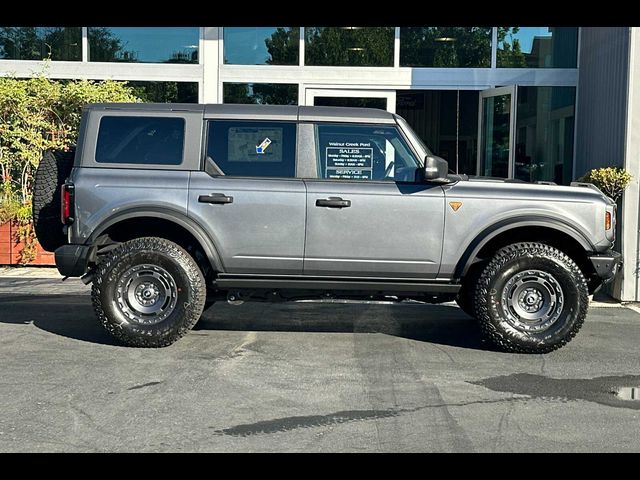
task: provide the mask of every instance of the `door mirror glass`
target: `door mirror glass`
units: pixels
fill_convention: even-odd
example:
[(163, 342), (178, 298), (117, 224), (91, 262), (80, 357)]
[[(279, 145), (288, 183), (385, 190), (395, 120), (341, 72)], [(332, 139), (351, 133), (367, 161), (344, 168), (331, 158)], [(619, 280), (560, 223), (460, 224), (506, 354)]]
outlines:
[(448, 173), (448, 162), (442, 158), (431, 155), (427, 155), (425, 159), (424, 167), (422, 169), (423, 179), (431, 181), (442, 181), (446, 182)]

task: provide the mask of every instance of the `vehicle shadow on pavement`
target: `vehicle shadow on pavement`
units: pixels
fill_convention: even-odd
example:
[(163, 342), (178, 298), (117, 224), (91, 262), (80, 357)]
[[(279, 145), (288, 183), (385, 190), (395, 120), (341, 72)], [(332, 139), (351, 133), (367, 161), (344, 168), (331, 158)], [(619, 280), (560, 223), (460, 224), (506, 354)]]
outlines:
[(456, 306), (447, 305), (328, 303), (298, 302), (294, 303), (247, 303), (237, 306), (225, 304), (215, 304), (204, 313), (194, 330), (272, 331), (299, 332), (371, 333), (380, 333), (419, 341), (472, 349), (496, 351), (491, 344), (484, 341), (474, 320)]
[(0, 323), (25, 324), (32, 324), (42, 330), (64, 337), (99, 344), (116, 346), (118, 342), (106, 332), (97, 320), (94, 314), (89, 295), (1, 295), (0, 300)]
[[(194, 330), (307, 332), (362, 333), (379, 333), (424, 342), (481, 350), (493, 350), (490, 344), (483, 341), (474, 320), (454, 306), (442, 305), (400, 304), (315, 303), (309, 302), (282, 303), (250, 303), (234, 306), (223, 303), (216, 304), (204, 313)], [(31, 323), (39, 329), (64, 337), (104, 345), (121, 345), (102, 328), (96, 319), (88, 295), (1, 295), (0, 300), (0, 323), (23, 324)]]

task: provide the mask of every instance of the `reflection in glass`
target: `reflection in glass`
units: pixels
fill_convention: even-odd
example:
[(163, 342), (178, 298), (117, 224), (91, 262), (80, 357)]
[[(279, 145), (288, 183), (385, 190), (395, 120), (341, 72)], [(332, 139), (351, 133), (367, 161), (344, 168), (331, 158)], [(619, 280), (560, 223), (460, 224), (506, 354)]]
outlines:
[(199, 27), (88, 27), (89, 55), (89, 61), (110, 62), (159, 63), (198, 63), (199, 33)]
[(497, 66), (515, 68), (577, 68), (577, 45), (578, 27), (498, 27)]
[(326, 97), (316, 96), (314, 99), (314, 106), (333, 106), (348, 107), (371, 108), (375, 108), (385, 110), (387, 109), (387, 102), (386, 98), (356, 97)]
[(133, 89), (133, 93), (145, 102), (160, 103), (198, 103), (198, 82), (172, 82), (150, 81), (129, 81), (128, 83)]
[(305, 27), (305, 64), (315, 66), (393, 66), (394, 27)]
[(497, 177), (508, 178), (510, 125), (511, 115), (510, 111), (511, 107), (511, 94), (501, 95), (483, 98), (483, 106), (482, 139), (480, 173), (481, 176)]
[(517, 101), (516, 138), (514, 177), (527, 181), (553, 181), (559, 184), (569, 184), (572, 178), (574, 124), (575, 120), (575, 87), (519, 87)]
[(396, 102), (396, 113), (405, 119), (416, 133), (424, 142), (434, 154), (443, 158), (448, 161), (450, 170), (456, 173), (477, 175), (478, 106), (479, 92), (467, 90), (425, 90), (423, 91), (397, 91)]
[(253, 65), (299, 65), (299, 27), (224, 27), (223, 32), (224, 42), (224, 64)]
[(400, 66), (427, 67), (491, 67), (491, 47), (492, 29), (484, 27), (401, 27), (400, 32)]
[(255, 83), (225, 83), (223, 85), (223, 102), (237, 104), (261, 104), (284, 105), (297, 105), (298, 101), (298, 84), (277, 84)]
[(82, 38), (81, 27), (0, 27), (0, 59), (25, 60), (40, 60), (48, 58), (50, 53), (52, 60), (67, 61), (81, 61)]

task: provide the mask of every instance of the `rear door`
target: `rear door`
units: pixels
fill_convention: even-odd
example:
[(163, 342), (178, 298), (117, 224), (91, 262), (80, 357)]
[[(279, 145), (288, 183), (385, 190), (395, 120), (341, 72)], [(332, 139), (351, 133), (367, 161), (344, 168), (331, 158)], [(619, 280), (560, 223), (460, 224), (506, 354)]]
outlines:
[(444, 200), (443, 189), (437, 185), (415, 182), (416, 169), (420, 163), (395, 124), (372, 125), (317, 123), (315, 127), (316, 149), (316, 179), (307, 179), (307, 223), (305, 249), (304, 275), (369, 276), (391, 278), (435, 278), (438, 272), (441, 257), (444, 222)]
[(214, 242), (227, 273), (302, 274), (305, 229), (306, 191), (304, 182), (296, 177), (296, 149), (297, 125), (295, 121), (253, 121), (216, 119), (208, 121), (206, 127), (207, 133), (205, 170), (191, 174), (189, 194), (189, 215), (204, 227)]

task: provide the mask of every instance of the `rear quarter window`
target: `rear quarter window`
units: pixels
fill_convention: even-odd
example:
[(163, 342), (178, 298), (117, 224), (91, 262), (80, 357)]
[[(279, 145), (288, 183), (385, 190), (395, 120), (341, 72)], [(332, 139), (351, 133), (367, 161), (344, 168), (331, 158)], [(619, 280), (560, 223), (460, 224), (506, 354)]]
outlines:
[(105, 116), (101, 118), (97, 141), (95, 158), (97, 163), (106, 163), (152, 165), (178, 165), (182, 163), (183, 157), (185, 130), (185, 120), (181, 118), (127, 116)]

